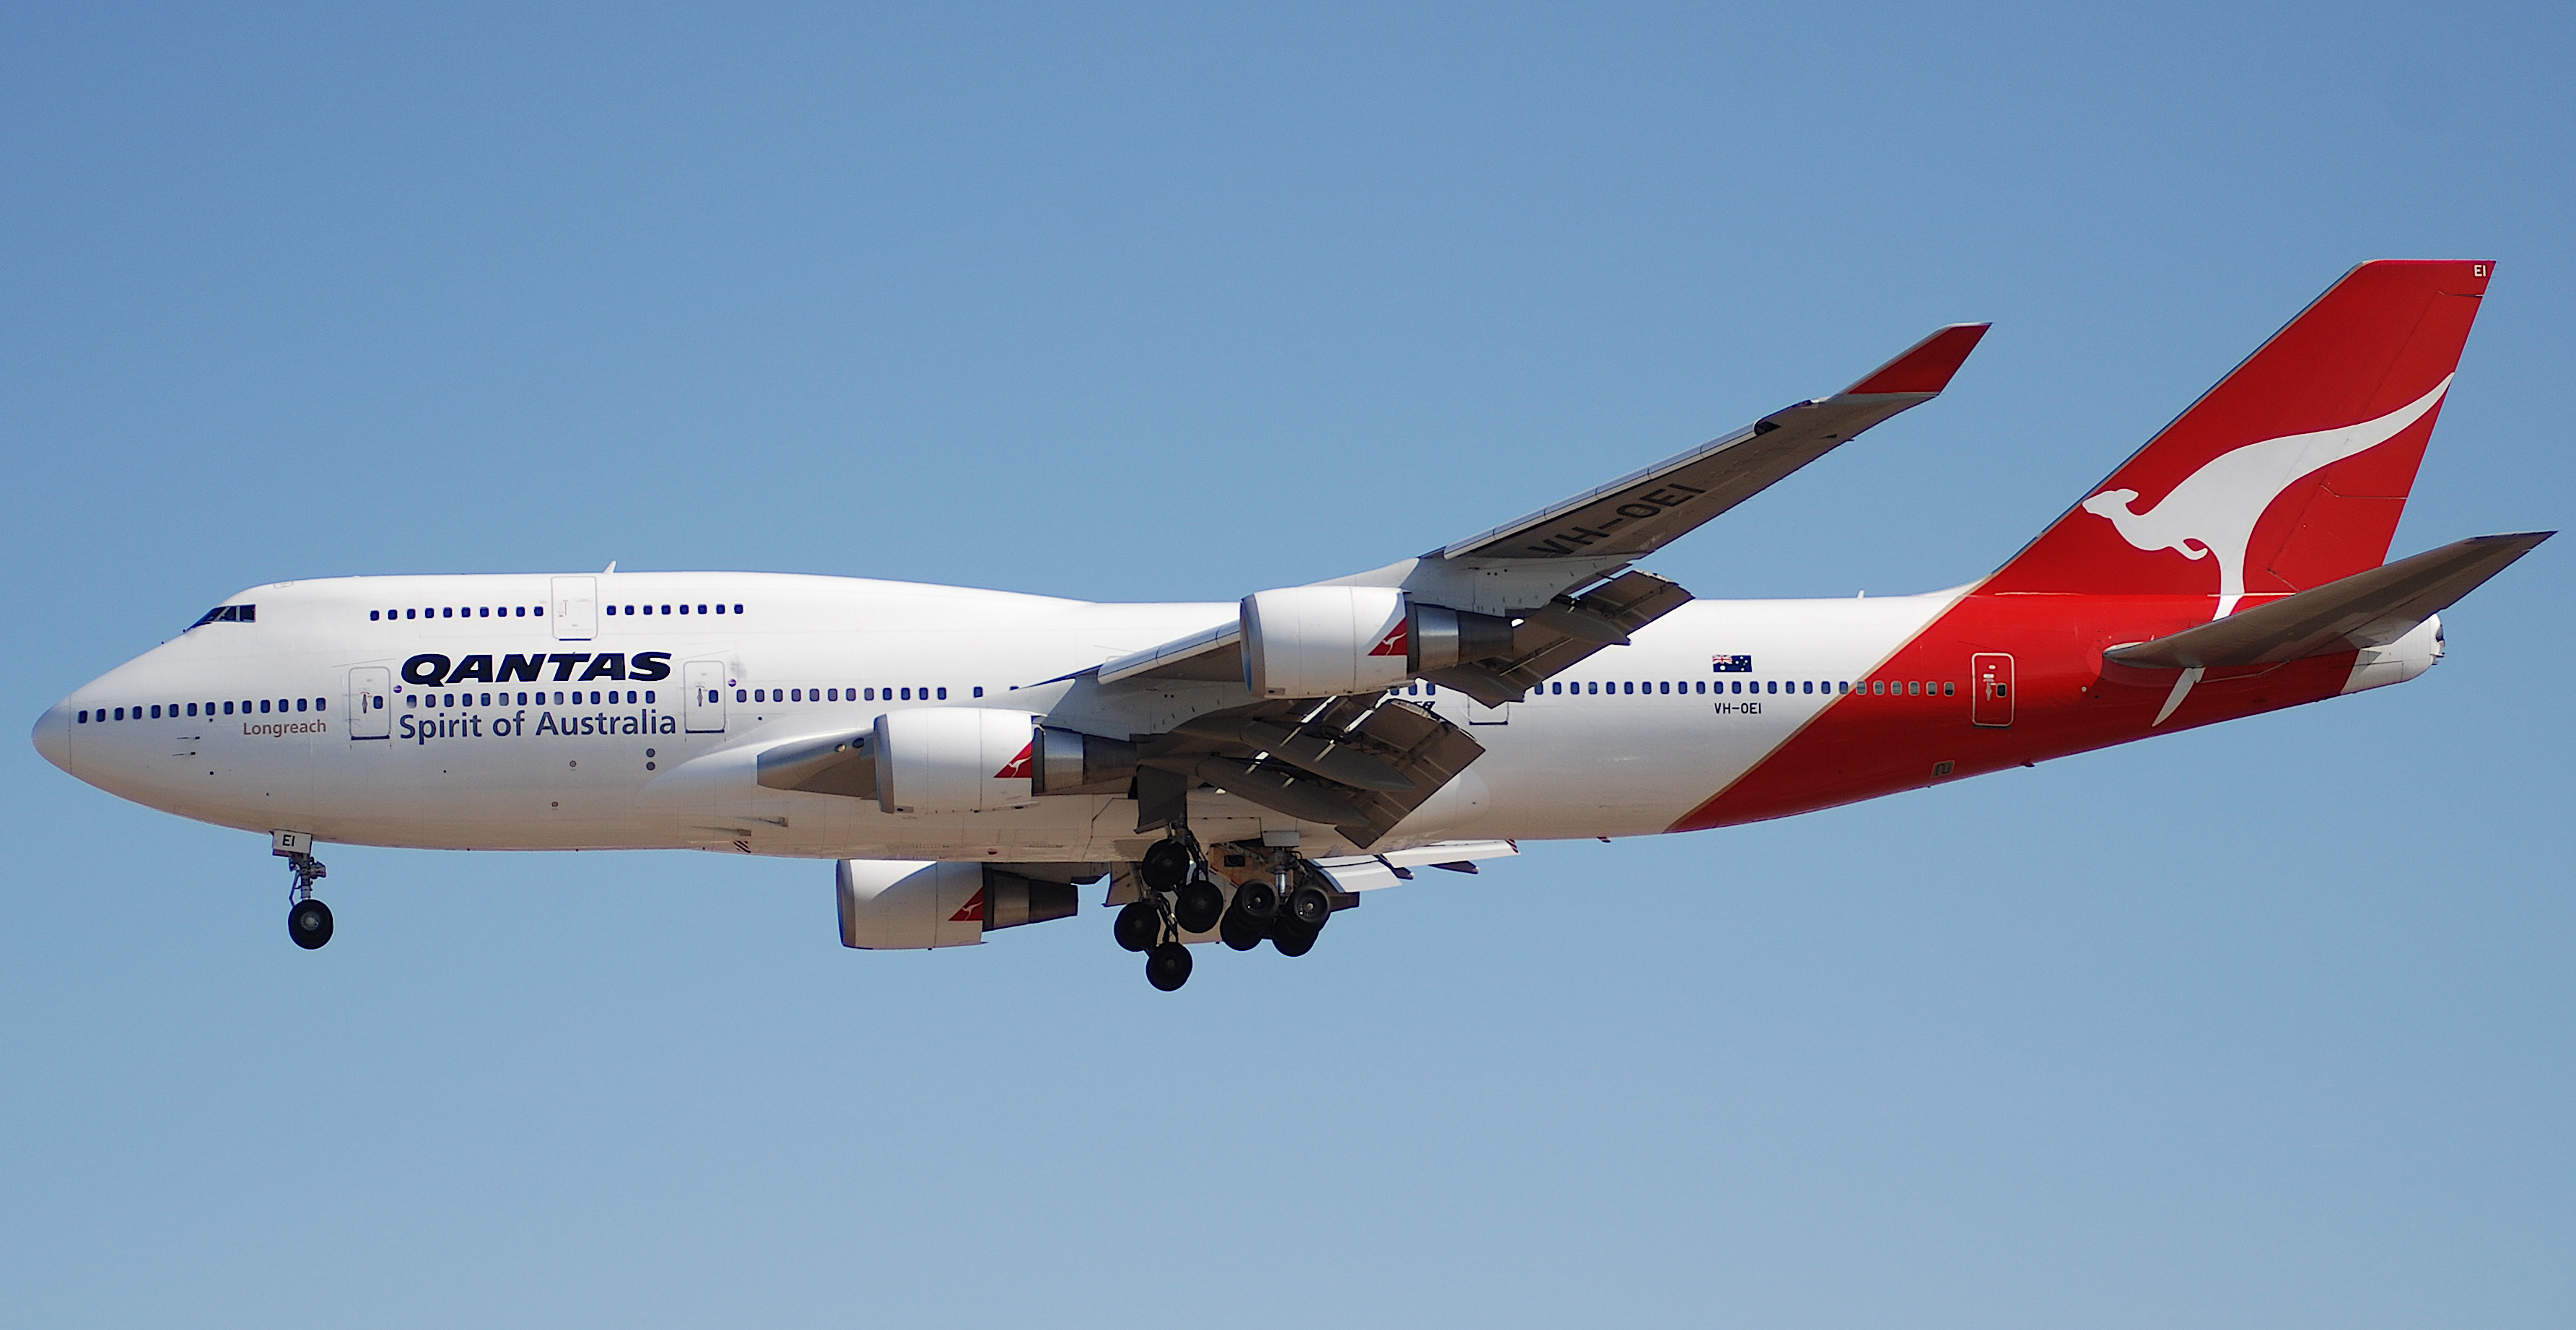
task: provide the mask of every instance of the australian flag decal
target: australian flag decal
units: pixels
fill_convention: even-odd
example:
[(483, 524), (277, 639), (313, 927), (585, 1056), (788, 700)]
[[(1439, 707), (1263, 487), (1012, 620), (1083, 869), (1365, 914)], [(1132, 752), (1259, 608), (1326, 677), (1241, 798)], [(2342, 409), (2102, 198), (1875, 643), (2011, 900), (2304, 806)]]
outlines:
[(1752, 658), (1749, 654), (1718, 654), (1712, 656), (1712, 669), (1714, 673), (1749, 673), (1753, 671)]

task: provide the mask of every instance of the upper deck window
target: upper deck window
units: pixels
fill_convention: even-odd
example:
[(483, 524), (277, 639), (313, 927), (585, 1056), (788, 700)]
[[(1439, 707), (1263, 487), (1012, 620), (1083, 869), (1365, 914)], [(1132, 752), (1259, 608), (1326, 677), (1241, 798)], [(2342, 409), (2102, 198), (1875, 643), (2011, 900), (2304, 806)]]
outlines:
[(206, 612), (191, 628), (214, 622), (256, 622), (256, 605), (221, 605)]

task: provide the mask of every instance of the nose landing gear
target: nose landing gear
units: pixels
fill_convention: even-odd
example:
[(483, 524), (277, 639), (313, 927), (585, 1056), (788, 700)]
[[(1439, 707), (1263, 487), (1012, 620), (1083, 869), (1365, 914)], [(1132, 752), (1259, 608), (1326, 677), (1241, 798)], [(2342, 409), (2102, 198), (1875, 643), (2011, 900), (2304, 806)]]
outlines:
[(288, 926), (290, 938), (302, 949), (315, 950), (327, 944), (333, 934), (333, 918), (328, 906), (313, 897), (313, 884), (327, 875), (327, 868), (310, 853), (312, 839), (303, 832), (279, 831), (273, 833), (273, 855), (287, 859), (291, 878)]

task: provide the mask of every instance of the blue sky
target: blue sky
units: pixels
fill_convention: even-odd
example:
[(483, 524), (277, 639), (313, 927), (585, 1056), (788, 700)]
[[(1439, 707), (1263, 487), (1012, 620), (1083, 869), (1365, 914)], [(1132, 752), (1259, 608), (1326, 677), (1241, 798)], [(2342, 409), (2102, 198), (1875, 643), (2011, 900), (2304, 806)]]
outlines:
[[(437, 9), (11, 7), (0, 81), (0, 441), (8, 459), (8, 712), (23, 719), (246, 585), (344, 573), (714, 567), (862, 574), (1111, 599), (1220, 598), (1373, 566), (1470, 532), (1847, 381), (1942, 322), (1996, 321), (1949, 395), (1798, 475), (1654, 561), (1703, 597), (1888, 593), (1962, 583), (1996, 564), (2354, 261), (2375, 257), (2493, 257), (2499, 268), (2397, 547), (2570, 520), (2565, 384), (2576, 355), (2576, 23), (2552, 6), (1434, 8)], [(2451, 657), (2412, 686), (1791, 821), (1693, 837), (1567, 845), (1373, 898), (1305, 958), (1214, 955), (1181, 995), (1152, 993), (1095, 912), (951, 955), (861, 955), (836, 945), (827, 865), (690, 855), (443, 855), (331, 848), (338, 940), (309, 956), (282, 938), (283, 875), (257, 839), (126, 806), (17, 750), (0, 777), (18, 848), (0, 946), (0, 1306), (37, 1325), (1343, 1324), (1881, 1326), (2564, 1325), (2576, 1312), (2576, 908), (2568, 894), (2570, 563), (2553, 543), (2448, 615)]]

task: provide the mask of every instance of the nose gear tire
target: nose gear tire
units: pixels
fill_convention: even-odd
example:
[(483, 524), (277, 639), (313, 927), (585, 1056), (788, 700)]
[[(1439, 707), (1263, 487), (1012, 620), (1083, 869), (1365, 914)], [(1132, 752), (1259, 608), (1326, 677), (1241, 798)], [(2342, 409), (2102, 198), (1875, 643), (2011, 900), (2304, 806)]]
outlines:
[(322, 901), (309, 899), (291, 905), (288, 923), (290, 937), (299, 947), (309, 950), (319, 949), (329, 941), (333, 932), (333, 919), (330, 909)]

